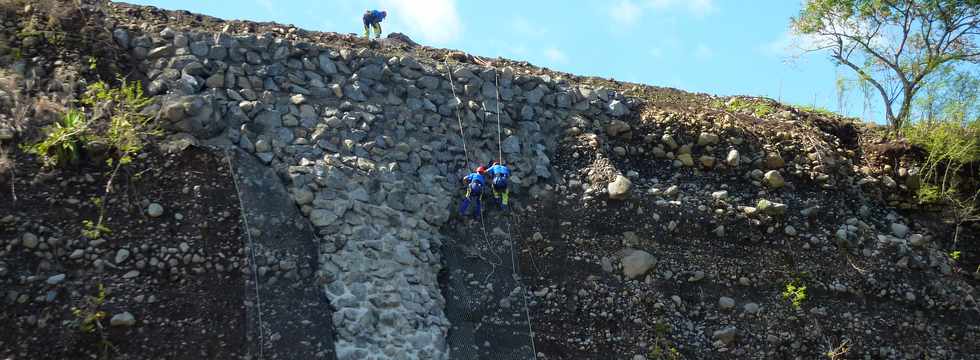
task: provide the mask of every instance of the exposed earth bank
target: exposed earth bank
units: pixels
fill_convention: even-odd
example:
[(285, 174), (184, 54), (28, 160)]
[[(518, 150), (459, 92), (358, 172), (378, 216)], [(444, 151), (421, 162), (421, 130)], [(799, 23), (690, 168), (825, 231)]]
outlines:
[[(0, 357), (235, 358), (440, 359), (453, 358), (641, 359), (682, 358), (971, 358), (980, 352), (980, 313), (976, 304), (980, 243), (976, 223), (963, 223), (954, 245), (954, 227), (938, 212), (920, 207), (913, 195), (921, 182), (916, 150), (884, 141), (881, 130), (827, 113), (808, 111), (760, 98), (725, 98), (562, 73), (506, 59), (489, 59), (418, 45), (400, 34), (375, 42), (344, 34), (311, 32), (286, 25), (223, 20), (186, 12), (88, 1), (54, 8), (39, 2), (3, 8), (4, 65), (0, 139), (14, 165), (1, 173), (0, 233), (0, 290), (5, 306), (0, 316), (14, 327), (0, 336)], [(164, 131), (112, 189), (106, 233), (81, 237), (105, 188), (106, 167), (90, 158), (65, 169), (42, 169), (39, 160), (15, 145), (35, 142), (88, 83), (120, 76), (140, 81), (153, 102), (143, 109)], [(462, 194), (457, 180), (471, 169), (498, 157), (512, 168), (513, 204), (504, 212), (486, 195), (484, 217), (471, 222), (454, 215)], [(77, 312), (95, 300), (106, 316), (95, 321), (106, 331), (80, 332)]]

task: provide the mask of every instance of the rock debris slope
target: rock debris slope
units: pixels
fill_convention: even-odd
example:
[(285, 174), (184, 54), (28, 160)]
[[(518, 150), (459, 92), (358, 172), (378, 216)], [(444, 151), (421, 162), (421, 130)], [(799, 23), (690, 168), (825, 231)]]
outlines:
[[(522, 322), (519, 299), (527, 298), (539, 358), (810, 358), (836, 351), (869, 358), (963, 358), (979, 352), (976, 284), (943, 251), (945, 231), (916, 214), (908, 196), (918, 185), (914, 159), (895, 157), (889, 163), (872, 161), (862, 146), (875, 132), (840, 119), (803, 111), (764, 99), (715, 97), (559, 73), (500, 58), (489, 64), (462, 53), (417, 46), (403, 36), (372, 43), (351, 36), (311, 32), (276, 24), (227, 21), (187, 13), (113, 3), (107, 28), (156, 103), (150, 109), (175, 139), (247, 153), (278, 175), (296, 208), (305, 220), (311, 225), (318, 254), (316, 283), (331, 306), (338, 359), (456, 359), (447, 338), (453, 338), (455, 312), (475, 300), (447, 298), (443, 294), (481, 294), (481, 310), (465, 328), (482, 358), (494, 357), (493, 333), (521, 336), (480, 316), (491, 317), (516, 329)], [(514, 225), (496, 216), (489, 224), (496, 256), (507, 256), (506, 246), (516, 247), (515, 262), (528, 287), (479, 283), (486, 268), (444, 257), (469, 251), (481, 229), (456, 222), (452, 213), (460, 194), (458, 179), (468, 170), (500, 155), (513, 168)], [(252, 203), (261, 190), (246, 190)], [(810, 293), (792, 293), (804, 285)]]

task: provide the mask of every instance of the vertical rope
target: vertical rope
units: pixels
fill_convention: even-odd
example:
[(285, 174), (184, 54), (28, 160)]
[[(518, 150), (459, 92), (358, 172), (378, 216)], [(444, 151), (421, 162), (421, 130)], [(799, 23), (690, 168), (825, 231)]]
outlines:
[(511, 249), (511, 255), (513, 267), (513, 275), (518, 284), (522, 289), (522, 296), (529, 334), (530, 341), (534, 359), (537, 360), (537, 354), (534, 334), (530, 312), (527, 298), (527, 294), (529, 290), (521, 279), (519, 271), (519, 263), (516, 258), (514, 247), (514, 238), (512, 234), (512, 227), (510, 215), (509, 213), (507, 217), (508, 235), (510, 237)]
[(229, 151), (225, 148), (225, 154), (229, 167), (229, 171), (233, 180), (240, 207), (240, 212), (245, 231), (248, 241), (250, 270), (253, 276), (255, 287), (257, 323), (259, 337), (258, 340), (259, 360), (264, 357), (264, 348), (263, 344), (264, 334), (262, 318), (262, 313), (258, 274), (255, 259), (255, 251), (254, 244), (244, 207), (244, 202), (241, 195), (241, 191), (237, 180)]
[(496, 114), (497, 122), (498, 144), (498, 161), (502, 164), (504, 164), (502, 153), (502, 139), (500, 121), (500, 101), (499, 82), (499, 78), (498, 73), (496, 67), (494, 67), (495, 80), (496, 98)]
[[(537, 354), (533, 328), (527, 297), (528, 289), (522, 280), (520, 274), (518, 261), (515, 250), (515, 242), (512, 231), (511, 214), (507, 214), (506, 220), (508, 229), (507, 232), (510, 242), (510, 252), (512, 264), (513, 277), (521, 288), (522, 296), (529, 336), (533, 357), (536, 360)], [(496, 67), (494, 67), (496, 98), (496, 116), (498, 139), (498, 160), (501, 164), (505, 164), (502, 152), (502, 134), (500, 120), (500, 97), (499, 74)]]
[[(510, 241), (510, 252), (512, 264), (512, 276), (521, 288), (523, 302), (533, 358), (537, 360), (537, 354), (532, 322), (527, 297), (528, 288), (524, 285), (519, 273), (519, 265), (514, 248), (514, 239), (512, 233), (512, 228), (510, 215), (507, 215), (507, 235)], [(452, 69), (448, 63), (448, 55), (444, 62), (450, 82), (452, 94), (457, 102), (456, 112), (465, 158), (468, 163), (469, 157), (460, 112), (461, 101), (456, 92), (452, 73)], [(500, 103), (499, 74), (494, 66), (496, 98), (496, 116), (498, 139), (498, 159), (503, 165), (502, 144), (502, 132), (500, 122)], [(490, 242), (482, 210), (480, 217), (481, 228), (485, 242), (490, 246)], [(495, 269), (496, 265), (488, 260), (492, 267), (491, 277)], [(499, 254), (498, 256), (491, 246), (489, 250), (495, 254), (500, 262)]]
[(460, 112), (461, 100), (457, 95), (454, 84), (452, 69), (448, 61), (448, 56), (444, 61), (445, 66), (446, 64), (447, 74), (451, 85), (451, 89), (454, 99), (457, 103), (456, 108), (456, 114), (458, 122), (464, 154), (465, 160), (468, 165), (470, 159), (468, 154), (468, 150), (466, 145), (465, 136), (462, 123), (461, 116)]

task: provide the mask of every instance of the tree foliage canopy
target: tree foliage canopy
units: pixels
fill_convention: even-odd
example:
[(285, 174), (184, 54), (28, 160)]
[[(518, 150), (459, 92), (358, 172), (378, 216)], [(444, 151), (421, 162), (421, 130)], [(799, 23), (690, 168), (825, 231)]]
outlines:
[(908, 119), (917, 93), (928, 83), (930, 76), (944, 67), (962, 63), (980, 64), (980, 48), (977, 43), (980, 36), (980, 0), (808, 0), (798, 16), (792, 19), (793, 29), (811, 41), (808, 51), (827, 50), (836, 62), (853, 70), (861, 80), (870, 84), (883, 99), (887, 121), (896, 129), (900, 129)]

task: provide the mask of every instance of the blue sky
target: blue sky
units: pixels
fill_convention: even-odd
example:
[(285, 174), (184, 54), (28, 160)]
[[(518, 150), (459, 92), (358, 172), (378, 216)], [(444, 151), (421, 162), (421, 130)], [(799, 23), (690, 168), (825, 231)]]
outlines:
[[(475, 0), (335, 0), (329, 1), (259, 0), (129, 0), (135, 3), (170, 9), (182, 9), (224, 18), (280, 22), (311, 30), (361, 33), (360, 16), (365, 9), (385, 9), (389, 14), (383, 25), (385, 32), (402, 32), (424, 45), (458, 49), (480, 56), (500, 56), (581, 75), (591, 75), (720, 95), (761, 95), (794, 104), (818, 106), (840, 112), (836, 87), (837, 70), (825, 54), (801, 54), (796, 45), (800, 42), (788, 31), (789, 19), (800, 11), (801, 2), (797, 0), (600, 0), (553, 1)], [(866, 110), (861, 97), (856, 91), (846, 97), (843, 113), (874, 121), (881, 117), (881, 108)], [(842, 74), (852, 76), (841, 67)]]

